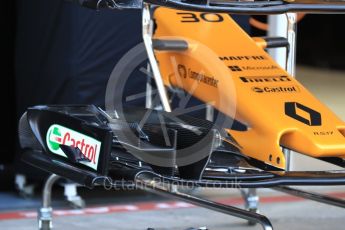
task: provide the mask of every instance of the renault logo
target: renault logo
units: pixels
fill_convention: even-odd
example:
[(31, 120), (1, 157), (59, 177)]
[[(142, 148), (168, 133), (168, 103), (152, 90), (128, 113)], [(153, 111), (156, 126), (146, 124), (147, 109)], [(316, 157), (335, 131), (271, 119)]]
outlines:
[(321, 126), (321, 114), (318, 112), (308, 107), (296, 102), (286, 102), (285, 105), (285, 114), (290, 117), (303, 123), (310, 126)]

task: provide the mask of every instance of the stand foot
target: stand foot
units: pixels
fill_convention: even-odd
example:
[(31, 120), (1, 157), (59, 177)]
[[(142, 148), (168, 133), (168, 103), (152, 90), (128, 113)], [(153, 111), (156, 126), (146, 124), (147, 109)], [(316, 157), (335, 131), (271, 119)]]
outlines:
[(16, 174), (15, 177), (15, 184), (16, 188), (18, 191), (20, 196), (24, 197), (25, 198), (33, 197), (34, 195), (35, 185), (33, 184), (27, 184), (26, 176), (22, 174)]
[(68, 183), (63, 185), (64, 187), (64, 194), (67, 200), (71, 205), (73, 208), (82, 209), (80, 208), (85, 208), (85, 201), (78, 195), (77, 191), (77, 187), (78, 185), (74, 183)]

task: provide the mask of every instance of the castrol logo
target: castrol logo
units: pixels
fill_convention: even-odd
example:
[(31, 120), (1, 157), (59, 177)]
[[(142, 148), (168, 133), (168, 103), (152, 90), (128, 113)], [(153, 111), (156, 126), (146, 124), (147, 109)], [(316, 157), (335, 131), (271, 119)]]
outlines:
[(65, 145), (73, 147), (76, 147), (80, 149), (84, 156), (90, 160), (90, 162), (79, 162), (97, 171), (98, 162), (100, 153), (101, 142), (93, 138), (73, 130), (57, 124), (52, 124), (47, 132), (46, 138), (47, 146), (52, 153), (68, 158), (62, 150), (61, 151), (60, 145)]

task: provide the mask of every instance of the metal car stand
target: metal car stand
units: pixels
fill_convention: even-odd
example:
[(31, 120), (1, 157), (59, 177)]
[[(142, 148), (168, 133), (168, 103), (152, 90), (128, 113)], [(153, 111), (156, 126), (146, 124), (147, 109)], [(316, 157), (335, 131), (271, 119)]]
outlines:
[[(296, 71), (296, 46), (297, 38), (296, 40), (297, 32), (297, 13), (285, 13), (286, 19), (286, 23), (279, 23), (280, 18), (275, 18), (279, 22), (274, 22), (282, 26), (286, 25), (285, 32), (285, 37), (289, 45), (285, 49), (285, 58), (284, 56), (284, 52), (276, 52), (274, 53), (276, 57), (278, 63), (284, 64), (286, 71), (293, 77), (295, 77)], [(241, 190), (242, 197), (245, 201), (245, 207), (249, 210), (254, 212), (258, 212), (259, 201), (259, 197), (257, 195), (255, 187), (254, 188), (246, 189)], [(291, 170), (291, 150), (283, 148), (282, 150), (284, 153), (286, 160), (286, 169), (287, 171)], [(273, 36), (277, 36), (277, 31), (269, 31)], [(249, 222), (250, 226), (255, 223)], [(274, 27), (273, 27), (273, 29), (279, 29)], [(282, 31), (284, 29), (278, 28)]]
[[(62, 177), (55, 174), (51, 174), (45, 182), (42, 194), (42, 206), (38, 211), (38, 225), (39, 229), (46, 230), (52, 229), (52, 217), (53, 213), (52, 212), (53, 210), (51, 202), (53, 185), (60, 179), (62, 179)], [(63, 184), (65, 192), (64, 191), (65, 198), (66, 196), (67, 201), (71, 203), (73, 207), (79, 208), (83, 208), (85, 207), (85, 203), (83, 199), (79, 196), (78, 196), (76, 192), (77, 184), (73, 183), (65, 183), (67, 184)]]
[[(257, 213), (231, 206), (214, 202), (185, 192), (181, 192), (181, 187), (183, 191), (188, 191), (188, 188), (194, 187), (213, 188), (222, 188), (226, 189), (233, 188), (256, 188), (269, 187), (276, 190), (296, 196), (336, 206), (345, 208), (345, 201), (339, 199), (295, 189), (288, 187), (283, 187), (283, 184), (288, 185), (305, 185), (310, 183), (314, 185), (321, 184), (329, 185), (344, 184), (344, 171), (340, 171), (341, 177), (334, 176), (331, 172), (324, 177), (317, 179), (307, 179), (318, 174), (312, 174), (293, 178), (294, 173), (290, 176), (279, 178), (274, 184), (274, 178), (268, 179), (264, 179), (257, 181), (239, 181), (234, 177), (230, 176), (228, 180), (222, 181), (213, 181), (209, 179), (195, 180), (185, 180), (174, 177), (165, 177), (146, 169), (125, 170), (116, 172), (117, 177), (122, 178), (120, 182), (109, 177), (100, 175), (83, 170), (69, 164), (56, 160), (56, 164), (52, 163), (51, 159), (41, 154), (27, 152), (25, 155), (25, 161), (44, 169), (64, 175), (68, 178), (73, 178), (81, 184), (87, 187), (91, 188), (95, 186), (106, 186), (110, 185), (114, 188), (122, 188), (127, 185), (133, 187), (133, 184), (137, 188), (142, 190), (180, 200), (202, 207), (219, 212), (244, 219), (251, 222), (259, 223), (263, 229), (273, 229), (272, 225), (267, 217)], [(39, 211), (39, 225), (40, 229), (51, 229), (52, 225), (51, 191), (53, 184), (61, 177), (54, 174), (47, 180), (44, 190), (43, 197), (43, 206)], [(333, 181), (331, 183), (326, 181)]]
[(174, 199), (182, 200), (183, 201), (218, 212), (233, 216), (253, 222), (260, 224), (264, 230), (272, 230), (273, 228), (268, 218), (262, 215), (249, 211), (228, 205), (223, 204), (212, 201), (181, 192), (177, 189), (171, 188), (170, 184), (159, 183), (153, 175), (154, 174), (147, 174), (143, 173), (138, 175), (135, 180), (136, 187), (143, 190), (160, 195)]
[[(264, 216), (257, 213), (245, 210), (239, 208), (218, 203), (208, 200), (194, 196), (189, 194), (180, 192), (176, 189), (169, 189), (172, 187), (167, 184), (161, 183), (155, 178), (153, 174), (145, 173), (141, 173), (136, 177), (135, 182), (137, 188), (160, 195), (175, 199), (181, 200), (195, 205), (226, 214), (250, 221), (251, 222), (260, 224), (264, 230), (273, 229), (272, 225), (267, 217)], [(343, 208), (345, 208), (345, 200), (338, 199), (323, 195), (304, 191), (288, 187), (284, 187), (280, 187), (272, 188), (275, 190), (299, 197)]]
[(46, 180), (44, 187), (42, 197), (42, 206), (38, 211), (38, 228), (41, 230), (47, 230), (52, 229), (52, 212), (53, 210), (51, 204), (52, 188), (54, 184), (57, 180), (61, 178), (60, 176), (53, 174)]

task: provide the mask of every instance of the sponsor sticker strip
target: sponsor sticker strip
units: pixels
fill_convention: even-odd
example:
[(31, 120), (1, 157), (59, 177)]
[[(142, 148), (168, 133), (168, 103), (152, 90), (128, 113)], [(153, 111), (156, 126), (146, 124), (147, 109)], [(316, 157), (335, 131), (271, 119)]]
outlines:
[(252, 90), (253, 91), (257, 93), (295, 93), (300, 92), (300, 90), (297, 85), (293, 85), (289, 86), (256, 86), (251, 88)]

